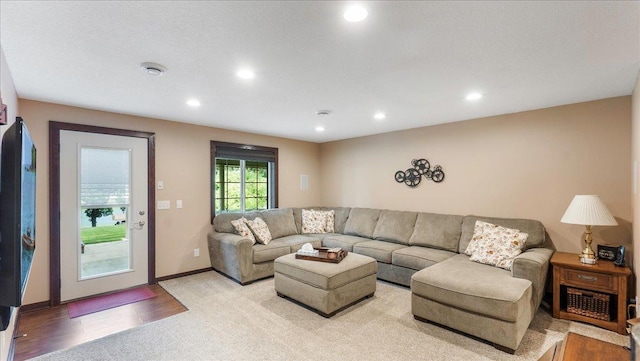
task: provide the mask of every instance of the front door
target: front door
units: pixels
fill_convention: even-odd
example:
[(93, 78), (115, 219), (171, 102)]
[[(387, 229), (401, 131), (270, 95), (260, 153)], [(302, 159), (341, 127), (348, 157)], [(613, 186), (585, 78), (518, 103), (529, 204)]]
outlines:
[(147, 139), (133, 137), (65, 130), (60, 130), (60, 300), (67, 301), (148, 283), (148, 168)]

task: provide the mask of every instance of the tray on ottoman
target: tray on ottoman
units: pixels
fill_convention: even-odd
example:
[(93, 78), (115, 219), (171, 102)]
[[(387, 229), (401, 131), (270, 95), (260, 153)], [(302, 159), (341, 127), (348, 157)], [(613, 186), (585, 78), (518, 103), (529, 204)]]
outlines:
[(348, 252), (340, 248), (316, 247), (314, 247), (314, 250), (318, 250), (319, 254), (316, 256), (300, 254), (296, 253), (295, 258), (315, 261), (335, 263), (339, 263), (341, 261), (347, 256)]

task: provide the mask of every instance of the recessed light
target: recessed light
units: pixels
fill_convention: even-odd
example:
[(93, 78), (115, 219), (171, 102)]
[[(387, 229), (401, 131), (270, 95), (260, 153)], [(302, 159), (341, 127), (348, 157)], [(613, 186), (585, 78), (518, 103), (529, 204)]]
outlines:
[(474, 93), (470, 93), (466, 96), (466, 100), (472, 101), (481, 99), (482, 98), (482, 94), (477, 92), (472, 92)]
[(381, 120), (386, 118), (386, 114), (381, 112), (379, 112), (374, 115), (374, 119)]
[(197, 107), (201, 105), (200, 101), (196, 99), (190, 99), (186, 102), (188, 106)]
[(324, 132), (325, 130), (326, 129), (322, 126), (317, 126), (315, 129), (316, 132)]
[(316, 112), (316, 115), (321, 116), (327, 116), (332, 112), (329, 110), (320, 110)]
[(150, 75), (157, 76), (161, 76), (165, 74), (167, 70), (167, 68), (160, 64), (155, 63), (151, 62), (144, 62), (140, 64), (140, 66), (141, 70), (146, 73)]
[(238, 71), (237, 71), (236, 75), (241, 78), (244, 79), (253, 79), (255, 76), (255, 72), (250, 69), (242, 69)]
[(345, 19), (346, 20), (350, 22), (358, 22), (362, 21), (366, 18), (368, 14), (367, 10), (363, 7), (359, 5), (354, 5), (348, 8), (347, 8), (343, 15)]

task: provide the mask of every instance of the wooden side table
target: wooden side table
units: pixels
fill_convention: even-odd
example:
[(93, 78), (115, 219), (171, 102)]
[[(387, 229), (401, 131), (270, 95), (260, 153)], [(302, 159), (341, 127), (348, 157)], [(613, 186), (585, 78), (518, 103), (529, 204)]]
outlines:
[(593, 361), (630, 360), (630, 351), (621, 346), (571, 332), (568, 332), (565, 336), (564, 340), (553, 346), (544, 354), (537, 361), (581, 361), (586, 360)]
[[(595, 265), (590, 265), (581, 263), (577, 254), (557, 252), (550, 258), (553, 266), (553, 317), (558, 318), (589, 323), (626, 335), (626, 310), (628, 295), (628, 288), (630, 277), (632, 273), (629, 267), (617, 267), (611, 262), (600, 260)], [(568, 301), (568, 288), (573, 288), (589, 292), (594, 292), (609, 296), (609, 320), (603, 320), (567, 311)]]

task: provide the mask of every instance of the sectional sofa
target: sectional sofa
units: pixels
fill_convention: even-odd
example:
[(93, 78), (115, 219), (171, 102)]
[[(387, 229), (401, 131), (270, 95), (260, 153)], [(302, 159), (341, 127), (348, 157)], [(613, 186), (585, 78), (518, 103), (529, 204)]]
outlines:
[[(348, 251), (372, 257), (378, 261), (377, 278), (411, 287), (412, 311), (416, 319), (446, 326), (488, 341), (504, 351), (515, 352), (542, 299), (550, 260), (553, 251), (547, 243), (543, 225), (535, 220), (437, 214), (433, 213), (342, 207), (333, 208), (313, 207), (317, 209), (334, 210), (334, 233), (302, 234), (302, 208), (276, 209), (258, 212), (221, 214), (214, 217), (213, 230), (207, 237), (212, 268), (244, 284), (274, 275), (274, 259), (298, 250), (304, 243), (310, 243), (315, 247), (340, 247)], [(472, 261), (465, 252), (474, 235), (477, 220), (527, 233), (526, 249), (514, 259), (510, 270)], [(252, 220), (260, 216), (266, 223), (273, 239), (269, 244), (255, 244), (249, 239), (234, 233), (232, 221), (242, 217)]]

